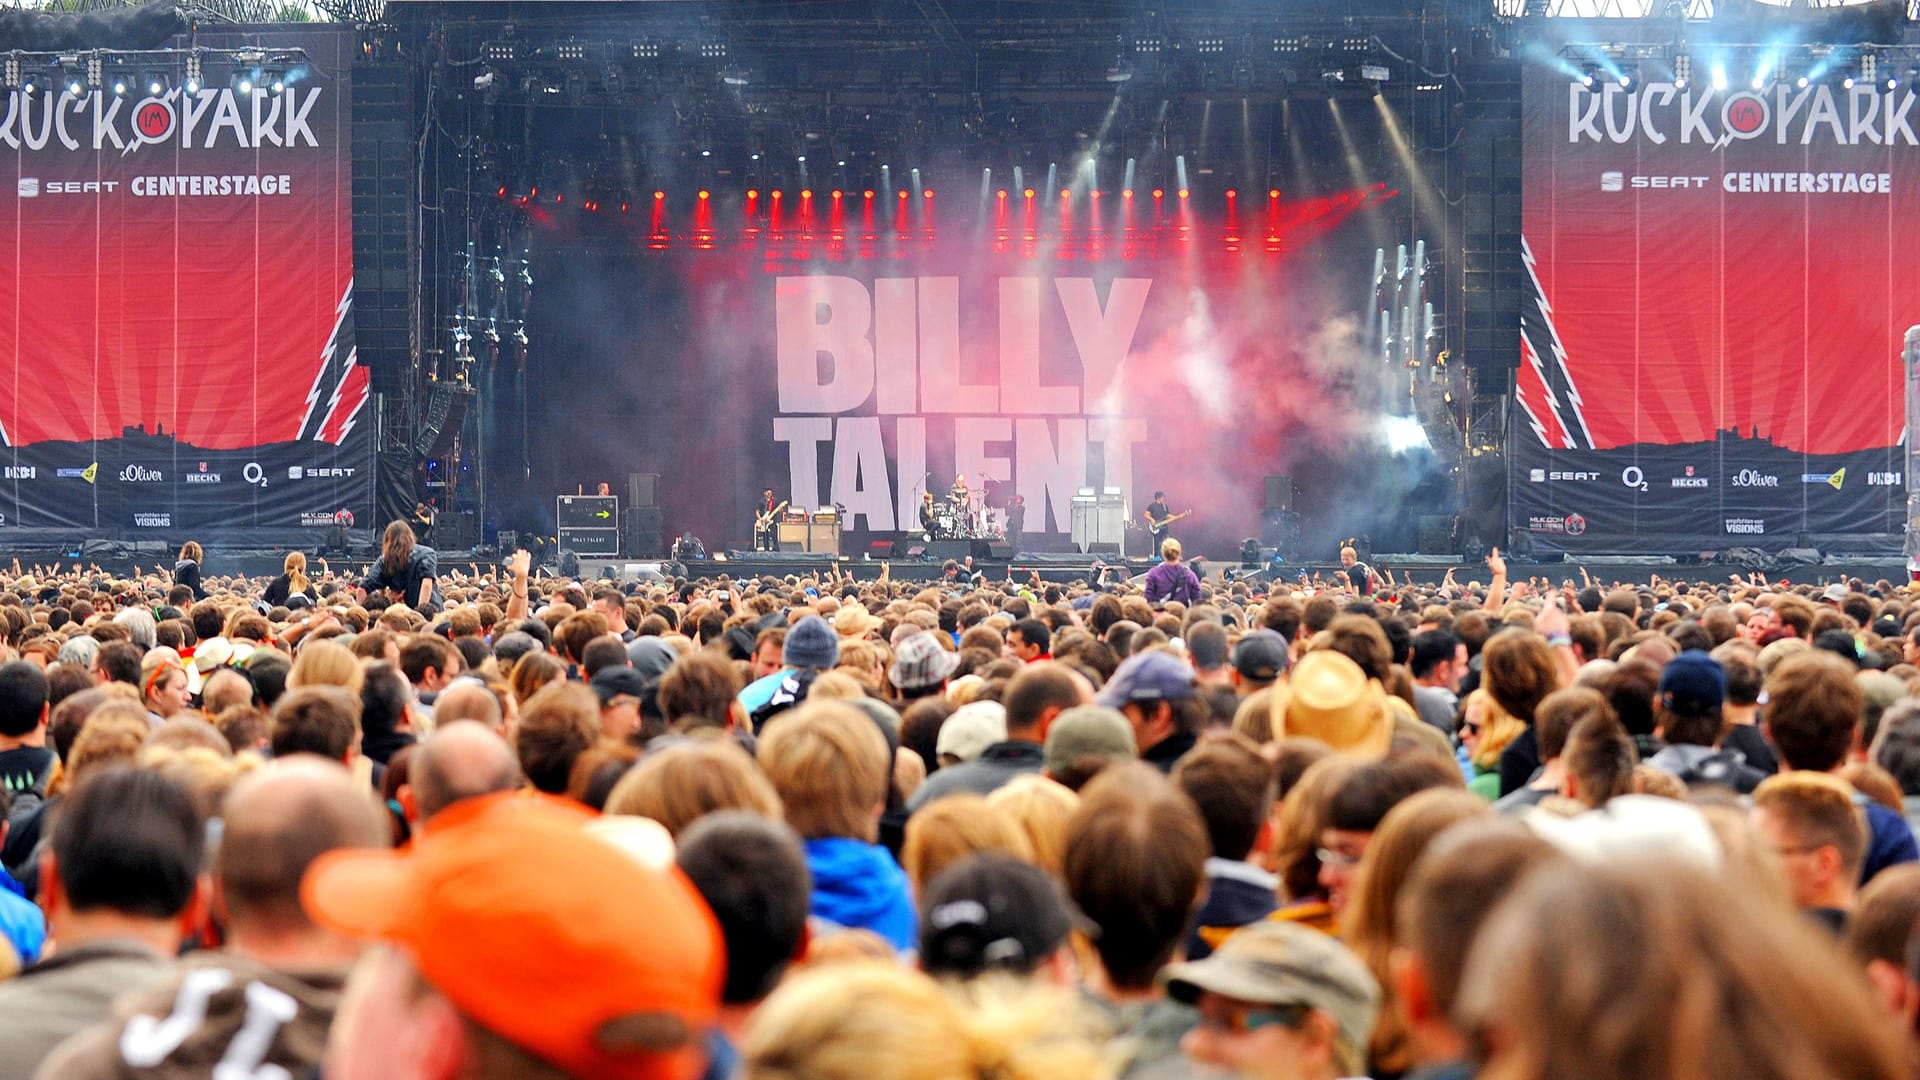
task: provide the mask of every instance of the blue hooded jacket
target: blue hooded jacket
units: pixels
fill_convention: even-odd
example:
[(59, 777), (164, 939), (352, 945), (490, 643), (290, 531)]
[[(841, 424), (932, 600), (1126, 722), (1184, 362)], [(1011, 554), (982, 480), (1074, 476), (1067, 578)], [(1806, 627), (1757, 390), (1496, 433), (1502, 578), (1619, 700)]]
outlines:
[(843, 927), (874, 931), (903, 953), (914, 949), (917, 938), (917, 919), (909, 893), (906, 875), (885, 848), (848, 838), (825, 838), (804, 840), (805, 856), (814, 881), (810, 914)]

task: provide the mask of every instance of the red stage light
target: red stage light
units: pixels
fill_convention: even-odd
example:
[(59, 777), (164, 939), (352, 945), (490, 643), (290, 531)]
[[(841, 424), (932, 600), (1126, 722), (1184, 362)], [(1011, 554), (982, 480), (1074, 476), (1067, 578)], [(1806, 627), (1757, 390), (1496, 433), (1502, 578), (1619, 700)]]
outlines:
[(504, 198), (506, 194), (506, 186), (501, 186), (497, 193), (498, 197)]
[(813, 197), (813, 193), (811, 189), (803, 189), (800, 194), (802, 199), (809, 200)]
[(835, 189), (831, 194), (832, 199), (837, 201), (843, 199), (843, 191)]
[(783, 199), (783, 192), (778, 189), (774, 189), (771, 194), (772, 199), (776, 201)]
[(698, 198), (703, 201), (710, 199), (710, 192), (706, 190), (702, 190), (698, 192)]
[(1226, 198), (1229, 200), (1237, 200), (1237, 190), (1233, 189), (1228, 189), (1225, 193)]
[(1095, 199), (1100, 198), (1102, 193), (1098, 190), (1094, 190), (1090, 192), (1090, 196)]
[(629, 208), (628, 203), (623, 201), (621, 204), (621, 209), (622, 213), (628, 212)]
[(665, 192), (657, 189), (654, 194), (654, 198), (657, 202), (665, 199)]
[(555, 200), (557, 204), (564, 202), (564, 193), (556, 193)]
[(875, 196), (875, 192), (871, 189), (866, 189), (864, 192), (864, 198), (871, 201)]
[(746, 193), (746, 198), (750, 200), (756, 200), (759, 196), (759, 191), (756, 189), (749, 189)]
[(1134, 198), (1134, 193), (1133, 189), (1129, 188), (1123, 190), (1123, 197), (1129, 199)]
[(905, 200), (909, 198), (909, 193), (905, 188), (898, 191), (898, 199)]
[(529, 190), (529, 198), (537, 198), (538, 194), (538, 189), (536, 185)]
[(1187, 199), (1189, 196), (1189, 190), (1183, 188), (1178, 191), (1178, 197), (1182, 199)]
[(1063, 188), (1060, 193), (1062, 198), (1070, 198), (1070, 189)]
[(1005, 200), (1008, 196), (1008, 192), (1004, 189), (997, 190), (997, 198), (1000, 200)]
[(1268, 194), (1270, 199), (1277, 200), (1280, 198), (1280, 190), (1276, 188), (1274, 189), (1270, 189)]

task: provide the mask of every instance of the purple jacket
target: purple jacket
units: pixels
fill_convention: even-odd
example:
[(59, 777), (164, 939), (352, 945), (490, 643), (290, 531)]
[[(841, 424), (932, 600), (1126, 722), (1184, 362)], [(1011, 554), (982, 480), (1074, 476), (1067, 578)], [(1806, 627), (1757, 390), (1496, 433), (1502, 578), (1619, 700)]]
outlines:
[(1146, 573), (1145, 598), (1149, 603), (1158, 603), (1164, 600), (1177, 600), (1189, 605), (1198, 603), (1201, 597), (1199, 581), (1192, 571), (1181, 563), (1163, 562)]

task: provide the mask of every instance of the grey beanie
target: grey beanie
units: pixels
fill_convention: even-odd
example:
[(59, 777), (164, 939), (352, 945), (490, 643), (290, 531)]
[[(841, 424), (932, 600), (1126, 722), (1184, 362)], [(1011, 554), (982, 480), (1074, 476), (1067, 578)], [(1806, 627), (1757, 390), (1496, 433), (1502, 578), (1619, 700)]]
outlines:
[(832, 628), (818, 615), (806, 615), (789, 630), (784, 642), (783, 661), (788, 667), (825, 669), (834, 667), (839, 657), (839, 640)]

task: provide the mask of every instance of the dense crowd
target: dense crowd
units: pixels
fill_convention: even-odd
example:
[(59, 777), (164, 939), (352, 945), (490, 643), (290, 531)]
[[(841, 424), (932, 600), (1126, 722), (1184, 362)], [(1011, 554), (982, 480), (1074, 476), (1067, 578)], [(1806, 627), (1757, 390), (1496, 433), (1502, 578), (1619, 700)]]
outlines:
[(70, 564), (0, 574), (0, 971), (0, 1077), (745, 1078), (752, 1080), (1060, 1080), (1197, 1076), (1632, 1080), (1913, 1077), (1920, 1055), (1920, 593), (1882, 583), (1510, 581), (1497, 552), (1477, 580), (1421, 586), (1359, 571), (1268, 585), (1165, 572), (1149, 593), (1126, 583), (995, 581), (957, 567), (930, 584), (823, 574), (606, 584), (530, 575), (524, 552), (499, 571), (445, 569), (397, 523), (374, 564), (339, 573), (294, 553), (274, 580), (205, 575), (193, 544), (174, 567), (120, 576)]

